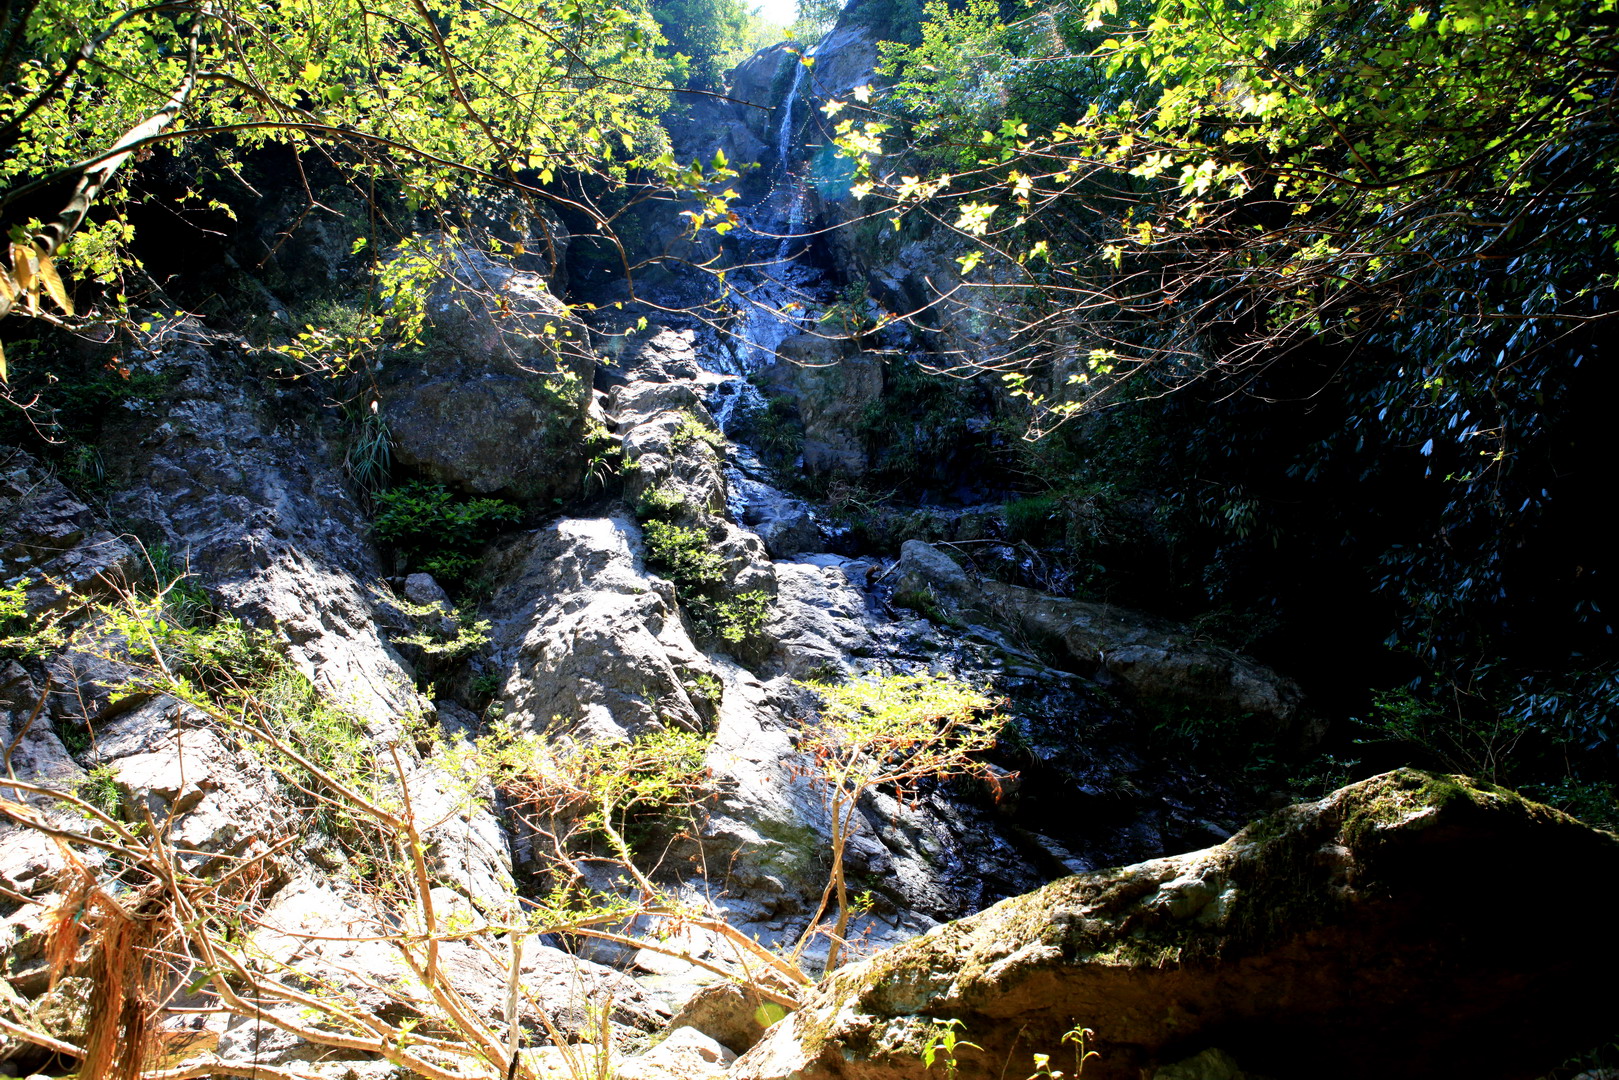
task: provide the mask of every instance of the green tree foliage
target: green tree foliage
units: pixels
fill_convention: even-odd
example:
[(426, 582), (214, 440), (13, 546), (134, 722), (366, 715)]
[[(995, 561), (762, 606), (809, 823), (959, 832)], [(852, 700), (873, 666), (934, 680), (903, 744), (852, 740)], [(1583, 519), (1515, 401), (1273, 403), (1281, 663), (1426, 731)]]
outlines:
[(787, 37), (806, 45), (812, 45), (834, 28), (845, 6), (843, 0), (797, 0), (797, 17), (787, 31)]
[[(903, 797), (924, 780), (990, 775), (983, 755), (992, 749), (1006, 720), (996, 709), (1000, 703), (988, 693), (947, 675), (871, 675), (841, 684), (819, 682), (805, 683), (823, 702), (819, 718), (807, 727), (798, 748), (812, 759), (806, 774), (824, 791), (830, 816), (832, 861), (829, 877), (817, 910), (793, 952), (795, 963), (814, 934), (826, 933), (830, 940), (826, 971), (836, 970), (847, 942), (846, 936), (857, 906), (849, 891), (843, 860), (862, 797), (874, 789), (894, 789)], [(822, 917), (835, 902), (837, 914), (830, 928), (820, 926)]]
[(475, 548), (489, 540), (501, 525), (510, 525), (522, 517), (520, 508), (497, 498), (459, 499), (442, 485), (412, 482), (374, 495), (377, 511), (373, 529), (375, 537), (395, 550), (411, 571), (422, 570), (451, 585), (460, 584), (476, 564)]
[(742, 58), (743, 49), (753, 40), (753, 31), (758, 20), (745, 0), (653, 0), (652, 11), (667, 41), (662, 54), (677, 59), (684, 69), (685, 85), (697, 90), (716, 91), (722, 89), (724, 73)]
[[(845, 149), (861, 161), (861, 211), (956, 234), (965, 288), (946, 301), (1000, 317), (1004, 348), (976, 359), (1027, 399), (1036, 435), (1088, 413), (1156, 414), (1132, 477), (1083, 476), (1083, 484), (1116, 479), (1157, 489), (1165, 532), (1202, 541), (1167, 545), (1214, 602), (1272, 603), (1289, 619), (1322, 600), (1320, 577), (1355, 581), (1360, 618), (1416, 661), (1420, 715), (1493, 731), (1498, 716), (1573, 746), (1610, 741), (1618, 715), (1606, 540), (1588, 508), (1611, 456), (1598, 416), (1613, 387), (1598, 348), (1614, 308), (1615, 238), (1614, 7), (1612, 0), (1563, 0), (1530, 6), (1488, 0), (1268, 2), (1102, 0), (1094, 4), (933, 6), (920, 45), (886, 50), (890, 98), (836, 104)], [(1097, 424), (1073, 428), (1071, 461), (1081, 459)]]
[(248, 151), (269, 145), (317, 155), (366, 194), (384, 185), (417, 207), (432, 207), (480, 189), (506, 187), (608, 225), (586, 196), (562, 191), (561, 179), (586, 175), (598, 178), (593, 192), (646, 181), (682, 187), (695, 178), (675, 166), (656, 116), (667, 104), (669, 64), (656, 51), (663, 37), (643, 9), (599, 0), (524, 0), (500, 5), (398, 0), (370, 3), (215, 5), (186, 0), (135, 7), (105, 0), (77, 3), (43, 0), (8, 7), (0, 31), (0, 210), (12, 235), (11, 266), (0, 286), (0, 317), (15, 311), (68, 319), (88, 299), (115, 310), (127, 303), (135, 228), (128, 209), (138, 193), (127, 162), (181, 149), (197, 156), (190, 167), (232, 173)]

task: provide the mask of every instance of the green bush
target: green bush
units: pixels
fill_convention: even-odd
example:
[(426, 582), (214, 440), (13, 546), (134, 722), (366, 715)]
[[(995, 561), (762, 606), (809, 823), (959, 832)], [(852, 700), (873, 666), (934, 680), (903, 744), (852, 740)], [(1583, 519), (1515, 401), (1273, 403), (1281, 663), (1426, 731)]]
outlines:
[(761, 630), (769, 615), (771, 604), (771, 595), (761, 590), (751, 590), (731, 598), (714, 601), (711, 605), (696, 603), (692, 605), (700, 633), (716, 637), (733, 644), (739, 643)]
[(1026, 540), (1036, 544), (1046, 542), (1061, 520), (1061, 500), (1057, 495), (1048, 493), (1007, 502), (1002, 509), (1009, 539)]
[(425, 571), (446, 584), (462, 583), (478, 561), (472, 551), (491, 538), (501, 525), (514, 523), (522, 517), (521, 509), (503, 500), (490, 498), (467, 500), (457, 498), (443, 485), (411, 482), (375, 495), (376, 513), (372, 533), (380, 541), (395, 550), (410, 571)]
[[(255, 689), (251, 697), (262, 723), (312, 764), (353, 789), (368, 795), (376, 790), (376, 777), (363, 720), (323, 699), (307, 678), (289, 666), (283, 666)], [(298, 787), (311, 787), (315, 779), (301, 768), (291, 766), (289, 779)]]
[(637, 517), (643, 521), (653, 518), (667, 519), (684, 513), (687, 508), (687, 501), (685, 496), (678, 488), (659, 485), (646, 489), (638, 501), (636, 508)]
[(682, 526), (653, 518), (643, 524), (648, 563), (665, 573), (674, 585), (678, 599), (690, 614), (695, 631), (701, 637), (718, 638), (734, 645), (761, 630), (768, 617), (771, 603), (770, 594), (755, 589), (735, 596), (723, 596), (726, 565), (724, 558), (711, 548), (707, 532), (700, 527)]
[(13, 659), (39, 655), (61, 644), (64, 635), (56, 624), (57, 616), (48, 614), (36, 619), (28, 614), (26, 591), (32, 579), (24, 577), (8, 585), (0, 586), (0, 659)]
[(111, 817), (118, 817), (122, 804), (122, 797), (117, 785), (117, 774), (115, 769), (108, 765), (100, 765), (91, 769), (83, 780), (79, 782), (76, 794), (87, 803)]
[(735, 430), (739, 437), (754, 449), (762, 461), (774, 469), (783, 471), (791, 470), (803, 451), (804, 432), (795, 409), (790, 400), (780, 397), (773, 397), (764, 405), (748, 402), (739, 407)]
[(723, 433), (710, 426), (690, 411), (681, 413), (671, 439), (671, 447), (677, 450), (693, 444), (706, 445), (718, 453), (723, 453), (726, 445), (726, 439)]
[(644, 533), (649, 562), (666, 572), (678, 591), (690, 591), (718, 585), (724, 581), (725, 560), (712, 549), (706, 531), (698, 527), (679, 526), (663, 520), (653, 519), (644, 524)]

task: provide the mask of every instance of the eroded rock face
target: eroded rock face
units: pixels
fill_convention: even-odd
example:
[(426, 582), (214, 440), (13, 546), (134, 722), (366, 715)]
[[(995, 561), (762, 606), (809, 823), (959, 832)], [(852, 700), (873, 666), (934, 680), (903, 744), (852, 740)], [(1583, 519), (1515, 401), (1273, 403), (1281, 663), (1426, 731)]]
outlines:
[(789, 42), (783, 42), (758, 52), (735, 68), (730, 77), (730, 96), (740, 103), (734, 106), (734, 114), (751, 133), (762, 142), (773, 146), (780, 121), (777, 108), (788, 91), (798, 59), (797, 47)]
[(1603, 920), (1570, 920), (1566, 914), (1569, 895), (1605, 895), (1619, 885), (1619, 840), (1542, 805), (1461, 779), (1401, 769), (1283, 811), (1206, 851), (1068, 878), (946, 926), (834, 975), (801, 1011), (776, 1027), (731, 1071), (736, 1080), (914, 1077), (933, 1020), (960, 1018), (964, 1036), (983, 1048), (958, 1054), (959, 1074), (967, 1079), (1029, 1073), (1032, 1053), (1050, 1053), (1055, 1068), (1070, 1051), (1062, 1035), (1076, 1024), (1091, 1028), (1100, 1057), (1085, 1066), (1086, 1078), (1135, 1078), (1143, 1070), (1217, 1045), (1257, 1074), (1329, 1077), (1535, 1076), (1599, 1037), (1612, 1021), (1607, 1000), (1588, 988), (1619, 960), (1619, 932)]
[[(328, 699), (354, 711), (389, 783), (402, 779), (420, 816), (430, 873), (454, 886), (458, 903), (477, 913), (507, 913), (516, 906), (505, 834), (495, 816), (437, 756), (424, 758), (402, 737), (404, 721), (431, 708), (416, 692), (413, 674), (388, 645), (378, 624), (379, 569), (364, 517), (344, 482), (332, 430), (306, 397), (267, 385), (242, 362), (236, 344), (181, 321), (162, 325), (130, 359), (173, 383), (169, 401), (144, 403), (108, 423), (107, 450), (114, 513), (195, 575), (219, 609), (270, 631)], [(17, 778), (60, 791), (78, 792), (130, 824), (155, 820), (177, 847), (181, 868), (204, 877), (268, 852), (253, 888), (272, 909), (318, 913), (318, 920), (288, 926), (367, 926), (377, 913), (340, 848), (240, 733), (215, 717), (139, 686), (139, 670), (111, 619), (76, 610), (70, 619), (79, 632), (72, 648), (0, 671), (0, 726)], [(66, 861), (50, 838), (7, 822), (0, 830), (0, 879), (14, 895), (36, 900), (0, 916), (0, 956), (9, 985), (27, 998), (46, 993), (42, 930)], [(87, 545), (134, 562), (135, 541), (102, 535), (95, 516), (59, 488), (28, 479), (24, 462), (6, 476), (22, 484), (0, 525), (0, 550), (28, 553), (16, 569), (89, 566), (89, 558), (61, 559)], [(62, 575), (66, 586), (42, 597), (45, 604), (104, 596), (106, 577)], [(69, 832), (84, 832), (86, 821), (42, 795), (29, 800)], [(276, 1035), (287, 1061), (319, 1053), (292, 1036)], [(330, 977), (332, 957), (309, 955), (310, 978)], [(505, 974), (496, 971), (487, 996), (499, 998)], [(80, 855), (92, 867), (104, 856), (87, 846)], [(293, 902), (298, 895), (318, 895), (315, 908)], [(394, 777), (390, 746), (397, 746), (400, 774)], [(48, 994), (39, 1007), (58, 1008)], [(237, 1036), (221, 1032), (222, 1048)]]
[(1113, 605), (1062, 598), (972, 575), (933, 544), (912, 540), (903, 545), (897, 576), (898, 589), (931, 597), (945, 608), (986, 616), (1038, 638), (1059, 644), (1085, 674), (1096, 673), (1125, 687), (1134, 697), (1154, 704), (1212, 709), (1234, 716), (1250, 715), (1261, 719), (1274, 734), (1306, 744), (1320, 736), (1299, 685), (1254, 660), (1193, 638), (1189, 631), (1165, 620)]
[(647, 574), (639, 561), (640, 529), (625, 517), (560, 520), (530, 536), (503, 556), (512, 566), (489, 608), (495, 615), (496, 665), (508, 672), (502, 694), (506, 717), (523, 730), (568, 729), (588, 738), (622, 739), (671, 726), (700, 730), (707, 710), (694, 701), (698, 677), (711, 672), (711, 665), (693, 643), (681, 619), (670, 583)]
[(275, 628), (290, 644), (290, 656), (323, 692), (383, 727), (420, 708), (411, 674), (380, 633), (372, 584), (382, 577), (364, 516), (343, 479), (341, 457), (322, 414), (290, 393), (267, 392), (262, 378), (246, 371), (229, 341), (186, 340), (181, 326), (170, 340), (152, 346), (144, 363), (175, 380), (171, 402), (153, 405), (124, 419), (109, 436), (109, 477), (116, 485), (111, 507), (133, 530), (165, 541), (174, 555), (227, 609), (263, 629)]
[(0, 532), (5, 538), (0, 551), (0, 583), (28, 579), (27, 604), (30, 611), (63, 610), (80, 601), (105, 597), (138, 574), (138, 555), (131, 545), (100, 526), (91, 510), (25, 451), (0, 447)]
[(863, 428), (868, 412), (880, 401), (884, 386), (883, 363), (874, 355), (851, 353), (842, 342), (803, 334), (783, 341), (778, 350), (783, 362), (760, 374), (760, 382), (774, 391), (790, 396), (804, 425), (803, 464), (809, 472), (858, 476), (866, 470), (869, 460)]

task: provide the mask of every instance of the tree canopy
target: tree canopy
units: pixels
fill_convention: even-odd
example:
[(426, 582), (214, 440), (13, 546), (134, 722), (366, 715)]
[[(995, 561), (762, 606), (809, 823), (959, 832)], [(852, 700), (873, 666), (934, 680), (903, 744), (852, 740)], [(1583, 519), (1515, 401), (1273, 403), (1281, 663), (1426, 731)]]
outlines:
[(595, 175), (608, 188), (640, 177), (680, 187), (694, 178), (675, 166), (656, 116), (668, 103), (670, 63), (657, 54), (664, 38), (645, 9), (599, 0), (527, 0), (482, 4), (403, 0), (295, 4), (272, 0), (245, 4), (176, 0), (135, 7), (113, 0), (21, 0), (0, 12), (0, 208), (12, 238), (12, 265), (0, 293), (0, 313), (72, 313), (75, 285), (106, 308), (122, 304), (132, 267), (128, 161), (164, 152), (188, 152), (227, 174), (253, 149), (273, 144), (318, 157), (364, 191), (388, 184), (413, 207), (431, 208), (472, 190), (504, 186), (607, 225), (606, 216), (556, 182), (561, 175)]
[[(918, 44), (884, 47), (888, 94), (833, 103), (845, 152), (858, 159), (859, 212), (885, 228), (954, 233), (962, 286), (940, 281), (937, 302), (1001, 321), (993, 353), (934, 357), (939, 368), (996, 373), (1029, 405), (1034, 435), (1154, 399), (1152, 476), (1223, 538), (1201, 575), (1212, 599), (1244, 573), (1255, 597), (1307, 593), (1312, 558), (1351, 568), (1391, 610), (1388, 641), (1419, 661), (1412, 709), (1507, 731), (1533, 725), (1583, 746), (1612, 741), (1619, 705), (1607, 578), (1614, 570), (1589, 502), (1612, 456), (1592, 412), (1613, 388), (1600, 350), (1615, 311), (1616, 248), (1615, 5), (1612, 1), (1172, 0), (1013, 4), (932, 4)], [(1093, 485), (1111, 478), (1067, 459)]]

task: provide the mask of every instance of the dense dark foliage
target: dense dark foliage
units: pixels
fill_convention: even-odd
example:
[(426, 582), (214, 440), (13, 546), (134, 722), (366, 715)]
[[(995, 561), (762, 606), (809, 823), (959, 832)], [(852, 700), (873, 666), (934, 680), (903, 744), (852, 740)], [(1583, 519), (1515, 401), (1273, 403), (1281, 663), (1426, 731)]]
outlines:
[(848, 102), (843, 145), (863, 161), (858, 196), (961, 238), (963, 277), (993, 268), (1008, 347), (972, 360), (1004, 375), (1044, 435), (1027, 453), (1027, 497), (1008, 513), (1015, 533), (1066, 549), (1078, 587), (1195, 618), (1304, 677), (1361, 726), (1339, 725), (1370, 761), (1414, 758), (1574, 795), (1581, 811), (1612, 818), (1619, 666), (1612, 623), (1614, 551), (1601, 522), (1612, 455), (1600, 418), (1614, 381), (1602, 349), (1615, 306), (1614, 4), (1562, 2), (1526, 9), (1483, 0), (1400, 7), (1371, 0), (1318, 4), (1187, 2), (1010, 5), (978, 1), (931, 5), (915, 44), (885, 51), (893, 92), (869, 109)]

